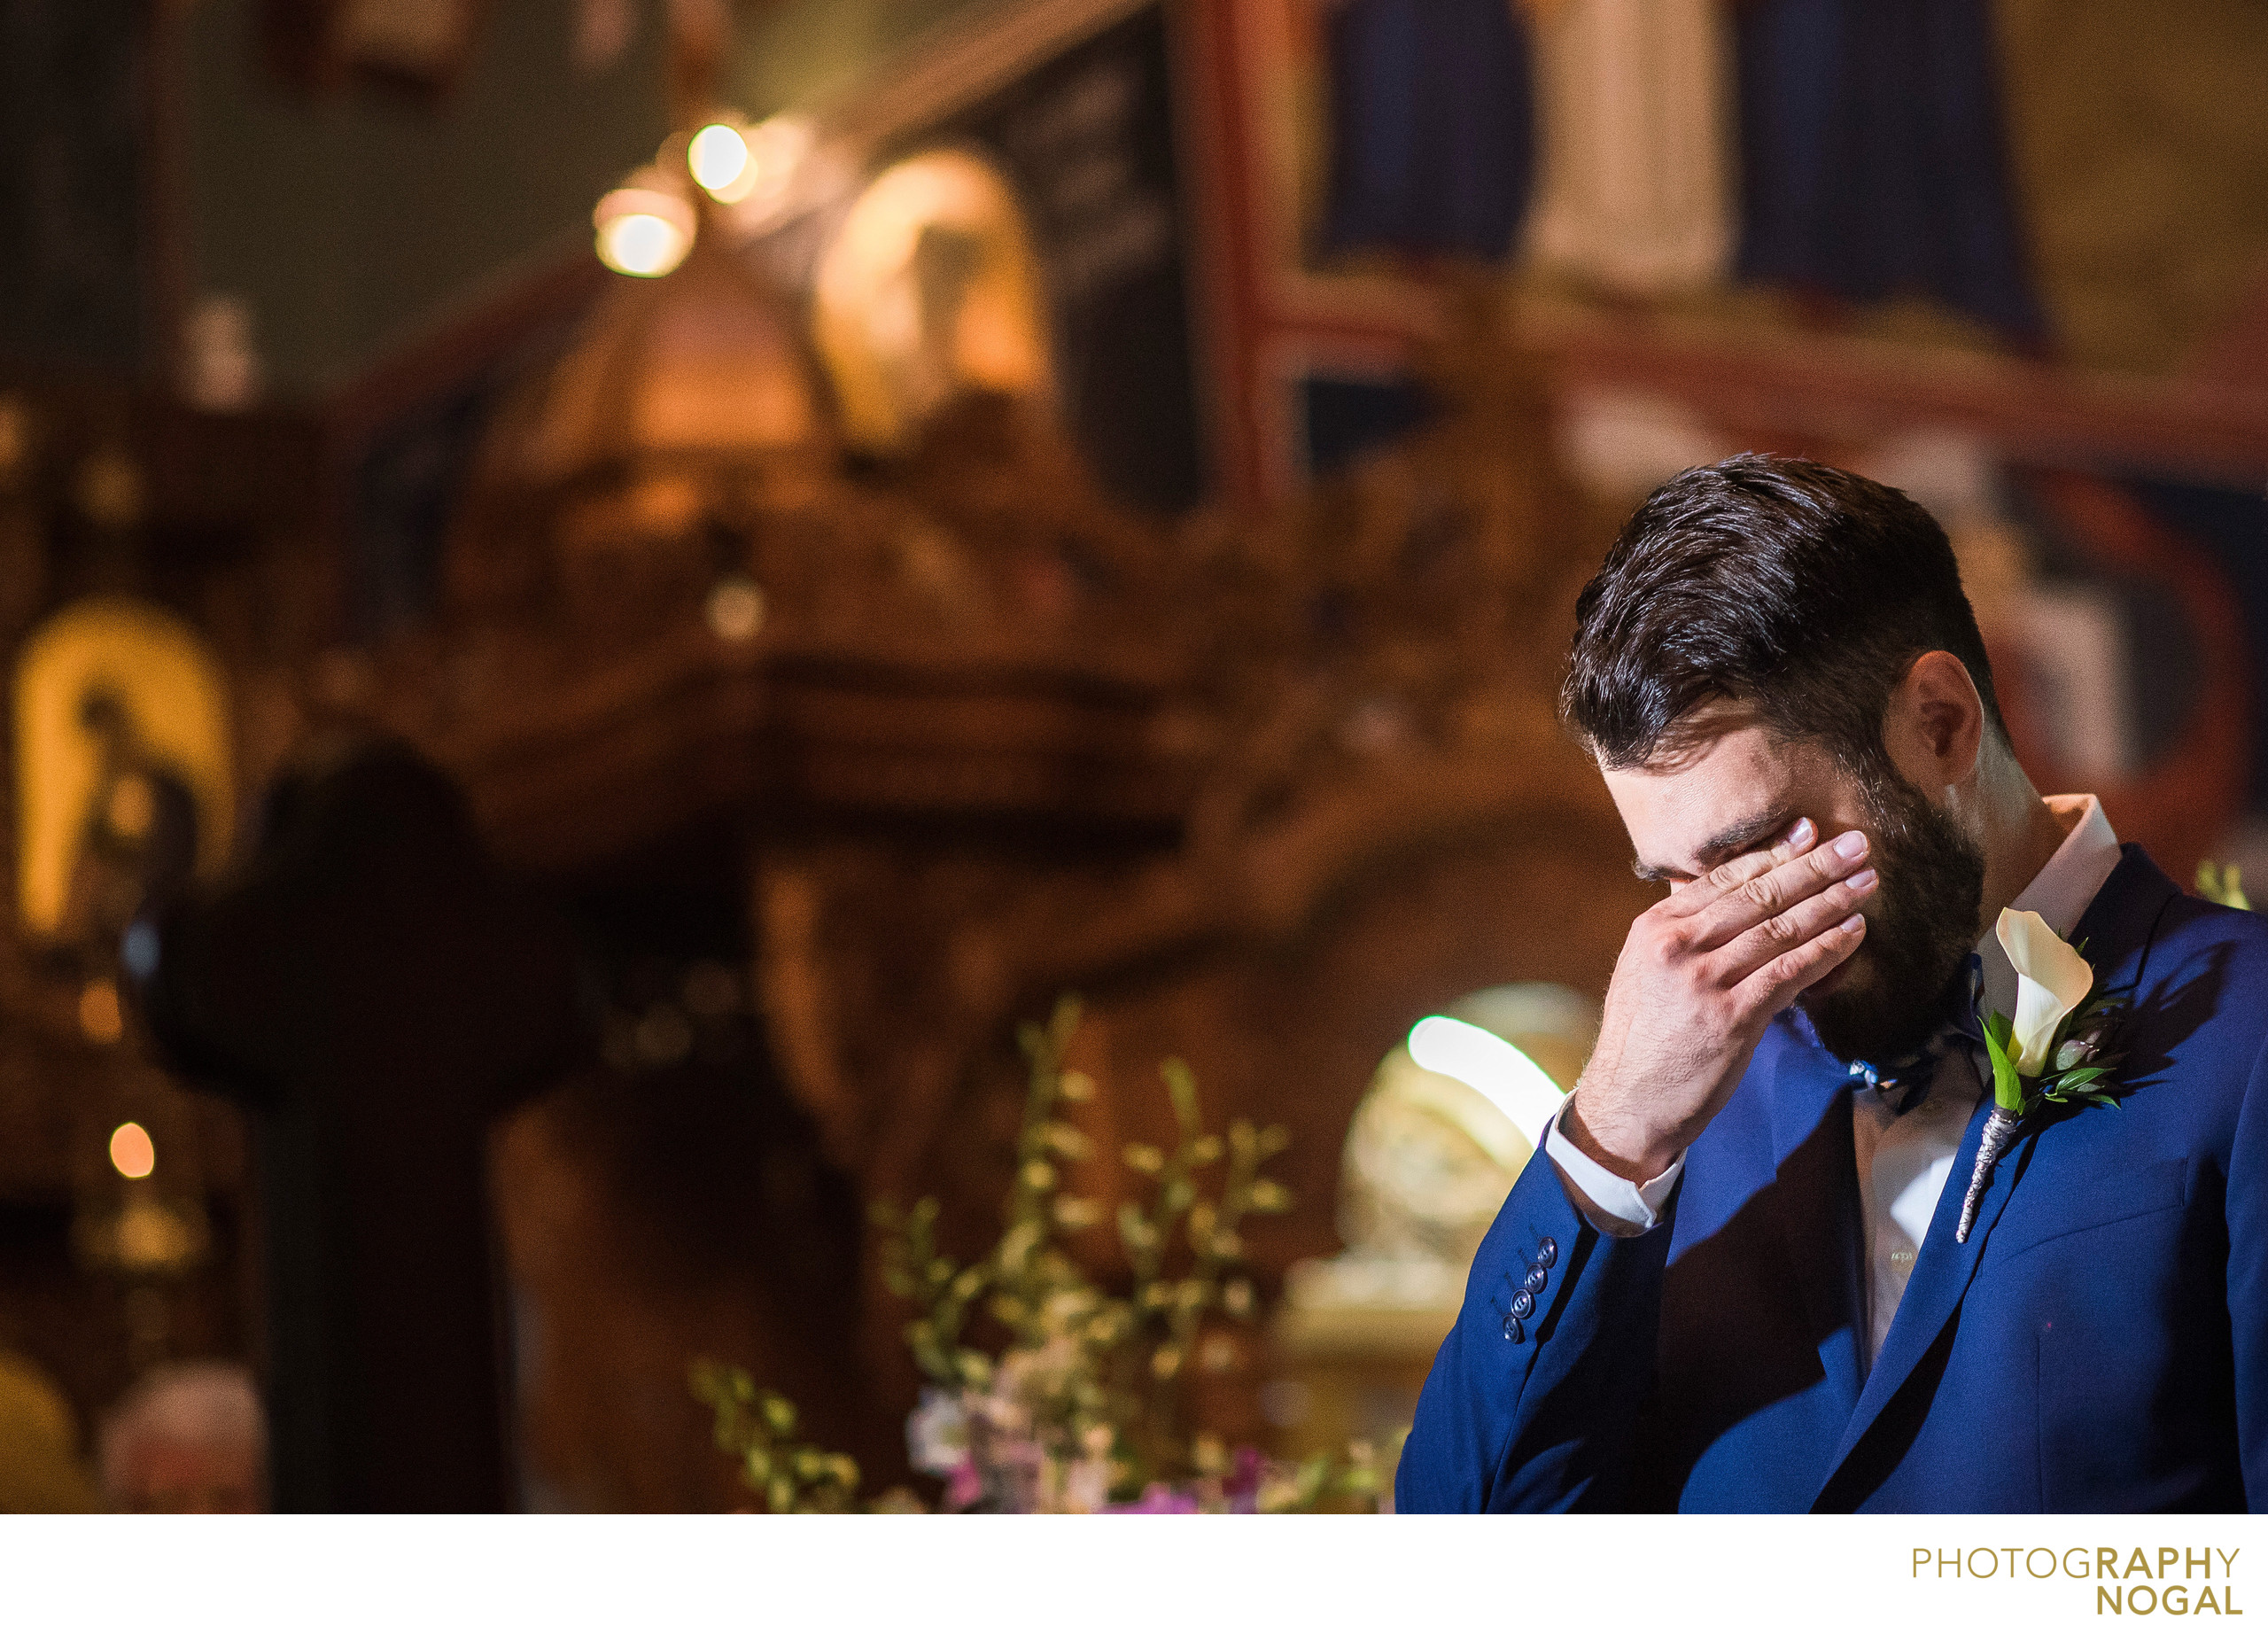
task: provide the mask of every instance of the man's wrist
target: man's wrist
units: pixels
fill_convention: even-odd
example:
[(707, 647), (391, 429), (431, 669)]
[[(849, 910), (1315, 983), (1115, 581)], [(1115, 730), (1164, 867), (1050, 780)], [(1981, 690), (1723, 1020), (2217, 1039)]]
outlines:
[(1619, 1239), (1640, 1235), (1655, 1229), (1682, 1172), (1682, 1156), (1674, 1159), (1659, 1174), (1642, 1182), (1631, 1181), (1601, 1165), (1574, 1146), (1565, 1131), (1570, 1108), (1565, 1104), (1545, 1130), (1542, 1149), (1547, 1153), (1574, 1208), (1601, 1233)]
[(1638, 1130), (1635, 1124), (1616, 1121), (1612, 1116), (1586, 1112), (1581, 1085), (1562, 1111), (1559, 1127), (1564, 1138), (1600, 1166), (1635, 1185), (1658, 1178), (1683, 1155), (1684, 1146)]

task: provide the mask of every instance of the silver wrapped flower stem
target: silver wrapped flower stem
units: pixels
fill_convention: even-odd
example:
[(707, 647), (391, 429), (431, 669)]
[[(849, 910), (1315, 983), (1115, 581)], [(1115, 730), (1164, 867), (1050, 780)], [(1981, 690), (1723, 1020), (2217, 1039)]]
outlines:
[(1965, 1243), (1974, 1224), (1981, 1199), (1995, 1163), (2014, 1136), (2021, 1121), (2017, 1115), (1996, 1104), (1985, 1121), (1969, 1183), (1965, 1194), (1956, 1233), (1956, 1242)]

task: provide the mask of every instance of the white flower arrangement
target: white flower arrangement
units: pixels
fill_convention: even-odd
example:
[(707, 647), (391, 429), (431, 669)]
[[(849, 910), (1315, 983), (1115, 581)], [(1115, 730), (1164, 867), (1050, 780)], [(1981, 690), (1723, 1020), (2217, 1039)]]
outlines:
[(2081, 1100), (2113, 1108), (2124, 1093), (2107, 1080), (2121, 1057), (2105, 1047), (2124, 1003), (2101, 990), (2080, 950), (2062, 939), (2036, 912), (2003, 909), (1996, 924), (1996, 936), (2019, 976), (2016, 1018), (1996, 1013), (1980, 1022), (1993, 1071), (1994, 1109), (1989, 1114), (1961, 1212), (1955, 1240), (1967, 1241), (1992, 1168), (2025, 1120), (2051, 1108)]

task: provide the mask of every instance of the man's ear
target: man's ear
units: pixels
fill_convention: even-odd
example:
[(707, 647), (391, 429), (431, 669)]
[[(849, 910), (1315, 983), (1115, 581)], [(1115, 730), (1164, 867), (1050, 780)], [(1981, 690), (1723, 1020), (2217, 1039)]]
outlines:
[(1885, 747), (1894, 763), (1909, 780), (1927, 791), (1960, 785), (1976, 771), (1986, 729), (1982, 699), (1965, 665), (1956, 656), (1942, 649), (1929, 651), (1915, 659), (1891, 694), (1884, 721)]

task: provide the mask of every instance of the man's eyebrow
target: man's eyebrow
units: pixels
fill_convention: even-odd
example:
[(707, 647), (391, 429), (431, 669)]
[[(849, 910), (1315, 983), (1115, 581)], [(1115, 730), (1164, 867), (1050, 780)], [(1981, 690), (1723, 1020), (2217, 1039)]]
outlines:
[[(1781, 807), (1754, 813), (1723, 828), (1704, 842), (1697, 852), (1697, 862), (1704, 872), (1735, 856), (1750, 852), (1787, 830), (1797, 816), (1792, 808)], [(1643, 882), (1659, 882), (1682, 874), (1677, 868), (1633, 861), (1633, 873)]]

